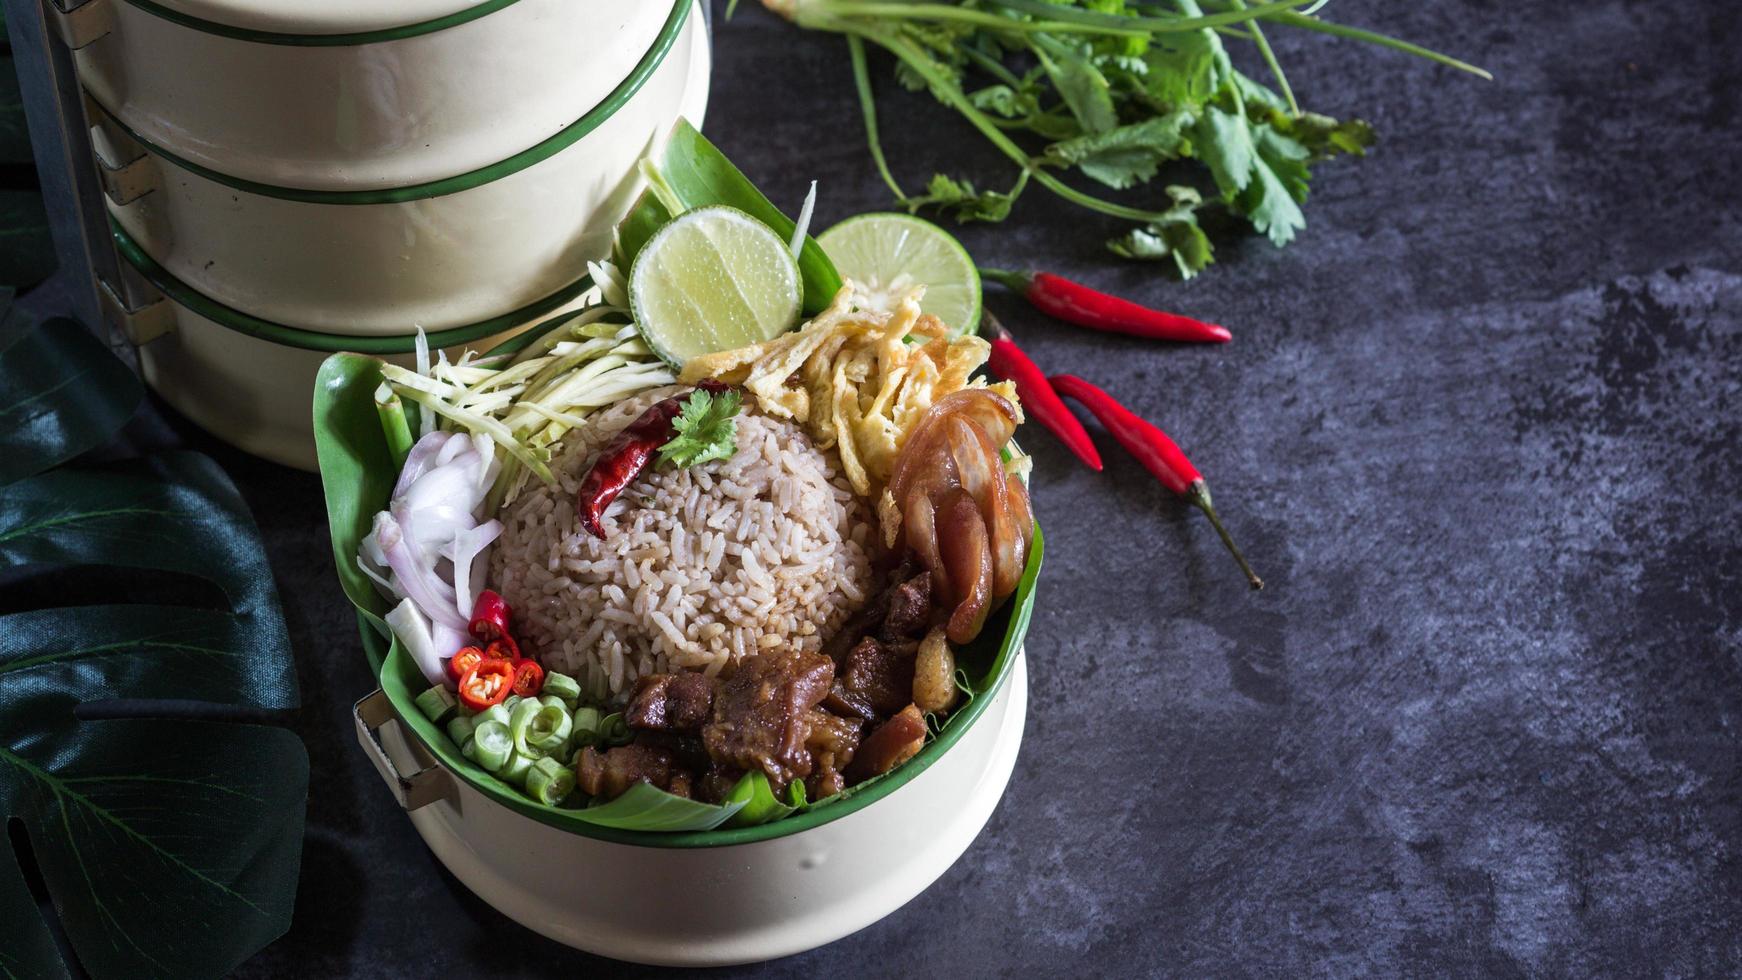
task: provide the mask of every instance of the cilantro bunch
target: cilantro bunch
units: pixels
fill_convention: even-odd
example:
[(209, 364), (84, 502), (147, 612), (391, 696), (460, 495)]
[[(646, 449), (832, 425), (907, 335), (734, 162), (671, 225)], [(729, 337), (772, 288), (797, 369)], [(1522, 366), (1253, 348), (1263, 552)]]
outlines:
[[(909, 211), (930, 208), (963, 221), (1002, 221), (1032, 183), (1090, 210), (1129, 221), (1133, 225), (1107, 245), (1126, 258), (1169, 261), (1188, 279), (1213, 261), (1213, 249), (1198, 220), (1205, 208), (1224, 208), (1282, 247), (1302, 229), (1312, 163), (1341, 154), (1361, 155), (1374, 139), (1369, 125), (1359, 120), (1341, 121), (1301, 109), (1264, 32), (1267, 25), (1314, 31), (1391, 47), (1488, 78), (1481, 69), (1402, 41), (1321, 19), (1297, 9), (1322, 0), (1281, 0), (1248, 6), (1245, 0), (1210, 0), (1210, 13), (1195, 0), (1173, 0), (1170, 6), (1133, 0), (960, 0), (954, 3), (895, 0), (764, 0), (765, 4), (807, 28), (842, 33), (847, 39), (871, 154), (885, 183)], [(949, 105), (1020, 168), (1010, 188), (984, 190), (944, 174), (934, 174), (922, 193), (908, 194), (891, 173), (880, 143), (865, 50), (867, 41), (895, 55), (899, 82)], [(1147, 185), (1175, 161), (1196, 161), (1204, 166), (1198, 181), (1164, 184), (1162, 207), (1138, 207), (1086, 192), (1061, 178), (1071, 174), (1119, 191)], [(1250, 44), (1276, 87), (1254, 79), (1235, 68), (1224, 39)]]

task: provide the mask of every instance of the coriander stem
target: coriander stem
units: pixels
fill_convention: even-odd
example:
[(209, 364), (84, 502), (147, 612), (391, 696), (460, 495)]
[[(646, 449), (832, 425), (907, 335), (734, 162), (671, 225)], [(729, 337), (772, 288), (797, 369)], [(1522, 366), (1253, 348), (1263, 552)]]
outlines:
[(1020, 87), (1021, 81), (1000, 62), (971, 45), (963, 45), (961, 49), (962, 53), (984, 71), (1012, 89)]
[[(1151, 32), (1141, 27), (1116, 27), (1060, 20), (1038, 21), (1019, 20), (981, 11), (940, 4), (864, 2), (860, 0), (816, 0), (808, 6), (834, 16), (907, 19), (913, 20), (952, 21), (998, 30), (1026, 33), (1076, 33), (1115, 36), (1144, 37)], [(1280, 0), (1293, 6), (1298, 0)], [(814, 11), (801, 11), (801, 15), (808, 15)]]
[(936, 96), (954, 107), (991, 142), (1043, 186), (1059, 196), (1088, 209), (1113, 216), (1143, 222), (1168, 220), (1168, 215), (1129, 207), (1095, 197), (1070, 187), (1046, 171), (1037, 167), (1031, 157), (1007, 136), (970, 102), (958, 86), (937, 72), (929, 57), (902, 38), (874, 33), (865, 28), (848, 25), (845, 29), (861, 33), (887, 48), (923, 78)]
[(994, 0), (999, 6), (1012, 10), (1086, 26), (1093, 25), (1112, 31), (1137, 26), (1146, 34), (1188, 32), (1277, 16), (1294, 8), (1307, 5), (1317, 0), (1276, 0), (1253, 7), (1207, 15), (1177, 16), (1128, 16), (1102, 13), (1058, 5), (1042, 0)]
[[(1257, 21), (1253, 21), (1249, 26), (1252, 40), (1277, 83), (1289, 106), (1291, 114), (1298, 118), (1302, 113), (1295, 95), (1266, 37)], [(1247, 9), (1244, 0), (1230, 0), (1236, 10)]]
[(875, 164), (883, 180), (896, 198), (901, 199), (907, 196), (891, 173), (881, 144), (873, 92), (868, 74), (867, 62), (862, 39), (853, 33), (846, 36), (868, 144)]
[(1363, 41), (1413, 55), (1492, 81), (1494, 76), (1486, 70), (1450, 56), (1389, 36), (1300, 14), (1291, 10), (1280, 13), (1276, 18), (1278, 23), (1344, 38)]

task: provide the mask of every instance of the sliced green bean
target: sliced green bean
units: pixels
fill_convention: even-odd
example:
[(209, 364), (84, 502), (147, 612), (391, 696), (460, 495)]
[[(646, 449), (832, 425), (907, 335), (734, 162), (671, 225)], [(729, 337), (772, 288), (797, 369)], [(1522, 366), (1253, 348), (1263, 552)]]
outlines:
[(545, 695), (557, 697), (571, 712), (576, 708), (581, 692), (578, 682), (574, 678), (560, 673), (552, 672), (546, 674), (543, 689)]
[(456, 746), (464, 750), (473, 738), (476, 723), (474, 717), (462, 715), (454, 718), (448, 722), (447, 729), (448, 736)]
[(498, 775), (504, 781), (516, 786), (524, 786), (527, 774), (536, 762), (533, 758), (515, 751), (510, 753), (509, 757), (502, 770)]
[(526, 790), (536, 801), (549, 805), (560, 803), (575, 788), (575, 777), (572, 771), (551, 758), (547, 757), (536, 761), (527, 773), (525, 785)]
[(428, 719), (438, 725), (443, 725), (456, 714), (458, 703), (454, 696), (445, 686), (437, 685), (420, 694), (415, 700), (415, 704)]
[(507, 762), (514, 747), (514, 741), (507, 726), (495, 721), (485, 721), (476, 726), (471, 744), (475, 749), (475, 760), (481, 767), (494, 774), (500, 772)]

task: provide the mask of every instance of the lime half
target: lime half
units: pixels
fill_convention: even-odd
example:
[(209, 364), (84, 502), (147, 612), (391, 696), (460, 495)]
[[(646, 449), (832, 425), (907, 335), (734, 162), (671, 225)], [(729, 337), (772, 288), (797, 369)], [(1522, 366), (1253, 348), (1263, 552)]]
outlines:
[(975, 331), (981, 314), (981, 281), (975, 266), (967, 251), (953, 236), (929, 221), (906, 214), (874, 213), (851, 217), (825, 231), (816, 239), (844, 278), (854, 281), (865, 301), (875, 309), (889, 311), (918, 284), (927, 287), (921, 305), (924, 312), (937, 316), (957, 334)]
[(792, 327), (800, 314), (802, 288), (798, 267), (785, 242), (763, 223), (733, 207), (713, 206), (685, 212), (656, 231), (636, 257), (629, 278), (629, 300), (640, 334), (655, 354), (678, 369), (691, 357), (769, 341)]

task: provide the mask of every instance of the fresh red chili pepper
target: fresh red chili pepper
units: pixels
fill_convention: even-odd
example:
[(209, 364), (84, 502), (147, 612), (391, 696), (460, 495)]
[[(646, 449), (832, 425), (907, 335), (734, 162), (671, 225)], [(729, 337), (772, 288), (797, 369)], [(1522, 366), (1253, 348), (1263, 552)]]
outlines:
[(536, 697), (541, 691), (544, 684), (545, 673), (538, 663), (530, 659), (524, 659), (515, 664), (511, 692), (524, 698)]
[(501, 656), (511, 660), (518, 660), (521, 656), (519, 648), (511, 633), (512, 610), (500, 594), (487, 589), (481, 592), (474, 604), (473, 615), (468, 627), (469, 634), (481, 645), (487, 645), (486, 656), (493, 657)]
[(521, 652), (513, 638), (505, 635), (503, 638), (490, 642), (484, 651), (484, 658), (489, 659), (505, 659), (516, 665), (528, 659)]
[(1021, 349), (1009, 332), (997, 318), (988, 311), (983, 313), (980, 334), (990, 342), (990, 367), (994, 373), (1015, 384), (1024, 412), (1048, 429), (1089, 468), (1096, 471), (1103, 470), (1103, 462), (1090, 436), (1048, 383), (1044, 374)]
[[(606, 509), (644, 470), (660, 448), (674, 437), (672, 422), (681, 412), (690, 395), (686, 393), (661, 400), (653, 405), (603, 447), (582, 479), (577, 495), (577, 516), (582, 527), (602, 540), (605, 536), (601, 521)], [(697, 388), (718, 394), (731, 387), (718, 381), (706, 380), (698, 383)]]
[(474, 645), (459, 650), (448, 662), (447, 669), (450, 677), (457, 683), (469, 671), (486, 658), (484, 651)]
[(515, 667), (506, 659), (484, 659), (462, 676), (458, 686), (459, 701), (470, 709), (478, 713), (505, 700), (511, 692), (515, 679)]
[(1214, 508), (1206, 481), (1174, 441), (1158, 428), (1130, 411), (1105, 391), (1075, 376), (1057, 374), (1049, 380), (1059, 394), (1077, 401), (1089, 410), (1126, 450), (1170, 490), (1205, 512), (1218, 534), (1247, 577), (1253, 589), (1261, 589), (1264, 583), (1253, 571), (1225, 528)]
[(999, 282), (1022, 295), (1036, 308), (1066, 322), (1102, 331), (1115, 332), (1153, 339), (1184, 342), (1228, 342), (1232, 334), (1224, 327), (1180, 315), (1152, 309), (1052, 274), (1041, 272), (1026, 273), (992, 269), (980, 269), (981, 275)]

